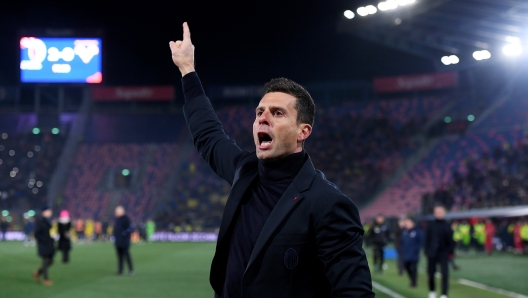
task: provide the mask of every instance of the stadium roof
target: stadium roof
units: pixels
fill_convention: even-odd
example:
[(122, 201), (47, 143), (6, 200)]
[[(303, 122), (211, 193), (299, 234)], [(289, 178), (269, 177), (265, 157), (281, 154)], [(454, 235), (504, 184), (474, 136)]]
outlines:
[[(353, 34), (367, 40), (425, 58), (433, 60), (437, 68), (442, 69), (446, 68), (440, 60), (445, 56), (456, 55), (461, 62), (454, 68), (465, 68), (473, 66), (480, 62), (473, 58), (474, 52), (485, 50), (492, 56), (504, 55), (504, 47), (508, 44), (509, 54), (523, 46), (528, 49), (528, 1), (519, 0), (388, 0), (381, 2), (371, 2), (372, 7), (350, 7), (351, 11), (338, 22), (337, 27), (339, 32)], [(394, 3), (403, 5), (389, 6)]]

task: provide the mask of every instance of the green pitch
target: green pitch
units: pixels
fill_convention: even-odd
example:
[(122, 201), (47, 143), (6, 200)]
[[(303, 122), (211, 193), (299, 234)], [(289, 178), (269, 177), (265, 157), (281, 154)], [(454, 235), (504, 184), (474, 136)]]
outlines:
[[(55, 284), (49, 288), (36, 283), (30, 274), (40, 265), (40, 259), (36, 256), (36, 247), (24, 247), (21, 242), (0, 243), (0, 297), (55, 297), (59, 298), (74, 297), (78, 298), (159, 297), (204, 297), (211, 298), (213, 294), (208, 281), (209, 267), (213, 255), (215, 243), (158, 243), (133, 245), (131, 252), (135, 267), (135, 276), (116, 276), (116, 260), (113, 246), (109, 243), (100, 243), (75, 245), (71, 253), (71, 263), (65, 265), (60, 262), (60, 254), (56, 255), (55, 262), (50, 271), (50, 278)], [(481, 290), (458, 283), (457, 278), (463, 278), (490, 286), (528, 295), (527, 271), (528, 265), (528, 256), (500, 255), (490, 257), (479, 257), (475, 256), (461, 257), (457, 260), (463, 270), (453, 273), (449, 298), (466, 297), (508, 297), (488, 291)], [(388, 269), (382, 274), (373, 274), (374, 282), (404, 297), (427, 297), (426, 281), (423, 261), (420, 266), (419, 288), (409, 290), (406, 276), (397, 276), (393, 261), (388, 261)], [(392, 297), (376, 289), (377, 297)]]

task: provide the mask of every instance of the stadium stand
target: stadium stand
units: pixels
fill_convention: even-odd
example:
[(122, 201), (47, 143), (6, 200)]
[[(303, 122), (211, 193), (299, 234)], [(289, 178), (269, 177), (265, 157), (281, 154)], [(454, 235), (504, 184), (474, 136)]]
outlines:
[(38, 209), (45, 203), (47, 203), (47, 188), (52, 174), (56, 166), (65, 141), (64, 131), (60, 134), (42, 133), (35, 134), (31, 133), (10, 134), (5, 132), (1, 134), (0, 145), (0, 193), (0, 208), (12, 210), (25, 210)]
[[(378, 214), (384, 214), (390, 216), (398, 216), (410, 213), (430, 212), (433, 204), (440, 201), (450, 207), (452, 211), (465, 210), (469, 208), (477, 208), (501, 206), (519, 204), (524, 201), (523, 195), (515, 192), (520, 189), (519, 180), (525, 175), (521, 171), (524, 167), (514, 167), (513, 164), (522, 163), (524, 159), (525, 130), (528, 112), (528, 106), (525, 100), (516, 92), (504, 101), (497, 104), (490, 114), (470, 128), (467, 134), (461, 136), (453, 135), (442, 138), (439, 143), (431, 150), (427, 156), (408, 172), (394, 185), (382, 193), (375, 202), (362, 211), (365, 218), (370, 218)], [(501, 187), (502, 182), (509, 185)], [(479, 182), (474, 181), (478, 175)], [(484, 185), (479, 184), (486, 181)]]

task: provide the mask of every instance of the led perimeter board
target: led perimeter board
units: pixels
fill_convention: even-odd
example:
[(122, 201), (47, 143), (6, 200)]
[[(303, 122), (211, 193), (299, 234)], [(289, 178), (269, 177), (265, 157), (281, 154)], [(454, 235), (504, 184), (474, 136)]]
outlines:
[(100, 38), (48, 37), (43, 38), (35, 37), (22, 37), (20, 40), (20, 79), (22, 83), (87, 83), (96, 84), (102, 82), (102, 44)]

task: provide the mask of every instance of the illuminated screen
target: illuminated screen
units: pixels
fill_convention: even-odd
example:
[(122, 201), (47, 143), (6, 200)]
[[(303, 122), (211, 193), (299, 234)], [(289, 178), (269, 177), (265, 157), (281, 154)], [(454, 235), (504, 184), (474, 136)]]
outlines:
[(20, 63), (20, 72), (21, 82), (26, 83), (102, 83), (102, 78), (101, 67), (102, 63), (101, 44), (101, 39), (95, 38), (48, 38), (22, 37), (20, 41), (21, 60)]

